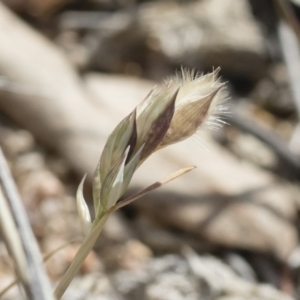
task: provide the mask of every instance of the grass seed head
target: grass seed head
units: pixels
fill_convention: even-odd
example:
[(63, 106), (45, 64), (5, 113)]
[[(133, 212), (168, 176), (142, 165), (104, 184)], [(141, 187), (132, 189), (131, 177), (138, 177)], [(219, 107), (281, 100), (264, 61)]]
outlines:
[(168, 79), (160, 86), (156, 86), (131, 114), (121, 121), (109, 137), (105, 146), (95, 173), (93, 191), (95, 208), (99, 211), (96, 215), (111, 208), (119, 199), (125, 191), (137, 167), (155, 151), (188, 138), (195, 134), (203, 125), (210, 122), (214, 124), (220, 122), (218, 118), (213, 117), (225, 108), (220, 109), (220, 105), (226, 98), (225, 86), (218, 78), (219, 69), (206, 75), (200, 75), (190, 71), (181, 69), (181, 73)]

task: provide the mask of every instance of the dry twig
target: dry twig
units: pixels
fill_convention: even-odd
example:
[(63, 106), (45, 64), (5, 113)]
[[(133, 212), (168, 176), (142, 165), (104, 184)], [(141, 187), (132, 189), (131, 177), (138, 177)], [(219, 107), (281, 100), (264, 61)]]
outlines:
[(25, 289), (28, 298), (34, 300), (52, 300), (53, 298), (50, 283), (43, 269), (41, 256), (33, 233), (29, 224), (26, 213), (16, 187), (10, 173), (3, 154), (0, 148), (0, 181), (2, 192), (0, 198), (0, 220), (1, 230), (8, 248), (15, 261), (17, 272)]

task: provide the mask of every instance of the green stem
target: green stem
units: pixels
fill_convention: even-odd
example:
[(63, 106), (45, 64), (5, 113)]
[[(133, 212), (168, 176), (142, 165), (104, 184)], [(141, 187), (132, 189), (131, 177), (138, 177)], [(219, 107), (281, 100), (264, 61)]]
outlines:
[(77, 252), (75, 256), (73, 261), (60, 281), (54, 292), (54, 296), (55, 296), (57, 300), (61, 299), (61, 298), (73, 279), (82, 265), (85, 259), (88, 255), (92, 249), (103, 228), (106, 221), (109, 215), (110, 214), (105, 214), (99, 221), (95, 223), (90, 233), (84, 240), (81, 246)]

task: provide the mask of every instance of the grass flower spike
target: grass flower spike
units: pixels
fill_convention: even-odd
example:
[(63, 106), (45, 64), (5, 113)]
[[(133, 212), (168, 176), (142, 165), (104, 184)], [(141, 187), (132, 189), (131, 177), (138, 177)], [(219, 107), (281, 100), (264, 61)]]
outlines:
[(168, 130), (164, 138), (159, 145), (159, 149), (175, 143), (179, 142), (192, 136), (204, 125), (217, 126), (220, 124), (225, 123), (217, 116), (228, 108), (223, 105), (227, 95), (224, 87), (224, 83), (221, 83), (217, 77), (219, 70), (218, 69), (211, 73), (206, 75), (195, 74), (193, 71), (182, 70), (182, 74), (170, 79), (171, 84), (179, 87), (179, 91), (176, 99), (175, 112)]
[(188, 138), (195, 134), (200, 128), (206, 125), (217, 127), (221, 126), (224, 122), (218, 118), (218, 114), (224, 112), (227, 108), (221, 104), (227, 99), (224, 85), (217, 77), (219, 69), (215, 71), (206, 75), (200, 75), (186, 70), (167, 80), (160, 86), (156, 86), (140, 104), (134, 109), (132, 113), (120, 122), (108, 138), (95, 172), (93, 184), (93, 200), (95, 212), (95, 219), (91, 221), (89, 210), (83, 196), (83, 180), (79, 186), (77, 194), (77, 205), (81, 224), (86, 237), (72, 263), (60, 282), (55, 292), (56, 299), (60, 299), (66, 289), (95, 243), (109, 215), (117, 209), (134, 201), (149, 192), (193, 169), (193, 167), (182, 169), (170, 175), (162, 181), (158, 181), (140, 192), (125, 199), (121, 199), (128, 186), (135, 171), (151, 154), (160, 149)]

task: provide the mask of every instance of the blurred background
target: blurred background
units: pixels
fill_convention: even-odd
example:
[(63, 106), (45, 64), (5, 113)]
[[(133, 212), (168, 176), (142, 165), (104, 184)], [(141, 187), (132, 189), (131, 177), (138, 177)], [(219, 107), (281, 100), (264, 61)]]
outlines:
[[(223, 119), (230, 124), (216, 131), (202, 132), (194, 138), (156, 153), (136, 173), (128, 193), (132, 193), (183, 167), (196, 165), (197, 169), (117, 212), (109, 220), (102, 235), (63, 299), (152, 300), (229, 300), (248, 299), (277, 300), (300, 299), (299, 192), (300, 168), (300, 0), (175, 0), (171, 1), (123, 0), (0, 0), (0, 143), (12, 171), (42, 253), (47, 254), (67, 243), (44, 264), (51, 280), (55, 285), (72, 260), (83, 238), (77, 215), (75, 197), (77, 186), (84, 173), (88, 173), (85, 196), (91, 200), (91, 179), (106, 139), (115, 126), (145, 97), (154, 85), (184, 67), (205, 73), (221, 67), (220, 75), (229, 92), (230, 116)], [(0, 293), (14, 278), (13, 268), (4, 243), (0, 239)], [(23, 299), (15, 286), (0, 299)]]

